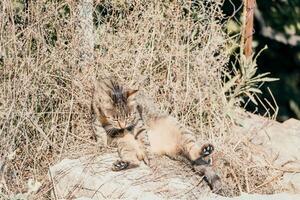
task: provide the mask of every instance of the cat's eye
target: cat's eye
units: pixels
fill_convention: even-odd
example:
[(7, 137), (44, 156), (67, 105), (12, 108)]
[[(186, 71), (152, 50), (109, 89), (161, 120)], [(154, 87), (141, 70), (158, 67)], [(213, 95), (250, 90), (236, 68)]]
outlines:
[(106, 118), (109, 120), (112, 121), (118, 121), (118, 119), (116, 117), (112, 116)]
[(126, 128), (128, 131), (132, 131), (133, 130), (135, 126), (133, 125), (131, 125)]
[(121, 118), (120, 117), (116, 115), (116, 116), (113, 117), (113, 121), (117, 121)]

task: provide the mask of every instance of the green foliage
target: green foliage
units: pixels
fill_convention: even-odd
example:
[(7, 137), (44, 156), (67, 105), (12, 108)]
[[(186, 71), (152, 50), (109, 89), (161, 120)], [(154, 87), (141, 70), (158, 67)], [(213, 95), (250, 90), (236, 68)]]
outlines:
[[(230, 106), (238, 105), (244, 102), (244, 97), (248, 97), (256, 106), (257, 102), (254, 96), (256, 94), (260, 94), (263, 92), (259, 88), (260, 85), (265, 82), (271, 82), (279, 79), (268, 77), (269, 72), (260, 74), (257, 74), (257, 58), (266, 47), (260, 51), (256, 56), (252, 55), (251, 57), (247, 58), (242, 54), (240, 58), (236, 57), (236, 63), (232, 63), (232, 73), (224, 71), (224, 77), (228, 80), (223, 86), (223, 92), (227, 95), (229, 102)], [(240, 65), (239, 69), (235, 66)]]
[[(293, 103), (289, 102), (294, 101), (298, 108), (300, 104), (299, 93), (299, 59), (297, 55), (299, 54), (300, 17), (300, 0), (268, 0), (264, 1), (256, 1), (254, 17), (254, 26), (253, 45), (256, 52), (267, 44), (269, 50), (259, 57), (257, 62), (260, 67), (258, 69), (256, 73), (259, 74), (263, 74), (267, 72), (271, 72), (273, 76), (280, 78), (281, 81), (265, 84), (260, 88), (263, 94), (258, 96), (262, 99), (268, 98), (269, 91), (266, 87), (270, 88), (274, 96), (279, 107), (280, 107), (277, 120), (283, 121), (290, 117), (297, 117), (297, 110)], [(243, 1), (237, 0), (225, 0), (223, 7), (223, 11), (229, 18), (227, 28), (229, 35), (233, 37), (239, 38), (240, 35), (242, 8)], [(255, 108), (260, 112), (265, 109), (260, 105)], [(240, 62), (238, 61), (232, 65), (236, 67)], [(239, 48), (230, 48), (233, 50), (238, 51)], [(237, 59), (232, 56), (232, 60), (236, 60)], [(253, 109), (251, 105), (248, 109)], [(232, 76), (234, 72), (230, 72)]]

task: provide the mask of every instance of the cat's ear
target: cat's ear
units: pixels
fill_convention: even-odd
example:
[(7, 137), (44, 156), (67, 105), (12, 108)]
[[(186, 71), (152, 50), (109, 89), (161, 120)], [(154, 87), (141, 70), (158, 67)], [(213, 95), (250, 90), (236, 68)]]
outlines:
[(138, 91), (139, 90), (130, 89), (126, 91), (125, 94), (127, 98), (135, 96), (135, 95)]

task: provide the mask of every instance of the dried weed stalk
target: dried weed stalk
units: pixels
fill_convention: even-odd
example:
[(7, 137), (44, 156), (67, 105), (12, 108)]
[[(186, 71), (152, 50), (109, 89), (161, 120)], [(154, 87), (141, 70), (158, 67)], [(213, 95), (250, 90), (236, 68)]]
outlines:
[[(55, 1), (43, 0), (30, 4), (25, 4), (21, 1), (2, 0), (0, 4), (0, 150), (4, 165), (0, 167), (3, 178), (0, 189), (0, 193), (7, 197), (28, 191), (27, 182), (31, 179), (45, 182), (43, 192), (47, 184), (47, 172), (49, 165), (66, 156), (79, 156), (100, 151), (92, 137), (90, 112), (91, 90), (90, 81), (99, 76), (114, 74), (125, 80), (133, 87), (137, 87), (155, 101), (160, 107), (179, 119), (184, 124), (190, 127), (203, 140), (213, 142), (228, 164), (227, 171), (222, 170), (222, 176), (227, 186), (226, 195), (233, 195), (250, 190), (261, 181), (258, 177), (263, 178), (268, 176), (270, 172), (262, 170), (259, 166), (252, 167), (243, 157), (250, 151), (242, 146), (239, 150), (234, 149), (238, 140), (230, 131), (230, 120), (226, 117), (228, 105), (224, 91), (221, 75), (225, 68), (229, 58), (228, 51), (229, 38), (224, 30), (224, 20), (221, 10), (222, 0), (210, 1), (98, 1), (94, 4), (95, 49), (92, 61), (83, 69), (79, 66), (81, 41), (78, 31), (78, 6), (76, 1)], [(270, 191), (261, 187), (259, 192)], [(245, 88), (244, 92), (250, 91)]]

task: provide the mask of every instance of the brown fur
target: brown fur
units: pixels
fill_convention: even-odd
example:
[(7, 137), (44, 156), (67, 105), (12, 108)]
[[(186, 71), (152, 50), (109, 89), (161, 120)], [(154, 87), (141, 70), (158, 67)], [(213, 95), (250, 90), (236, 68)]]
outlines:
[(105, 78), (95, 82), (94, 87), (93, 97), (92, 104), (92, 109), (94, 113), (96, 118), (95, 120), (100, 123), (103, 128), (107, 131), (109, 137), (122, 136), (124, 131), (117, 131), (126, 129), (133, 125), (137, 124), (140, 116), (135, 106), (135, 94), (138, 90), (133, 90), (122, 87), (118, 80), (113, 79), (109, 78)]
[(199, 158), (201, 154), (201, 146), (195, 142), (195, 138), (192, 133), (181, 126), (179, 124), (173, 117), (169, 116), (160, 117), (150, 121), (149, 126), (148, 134), (150, 146), (152, 152), (160, 155), (167, 155), (171, 157), (175, 157), (179, 155), (182, 155), (193, 161)]
[[(95, 83), (95, 88), (94, 97), (92, 105), (96, 117), (96, 121), (100, 122), (101, 126), (105, 130), (107, 137), (115, 141), (117, 145), (120, 159), (113, 164), (112, 170), (117, 171), (131, 168), (139, 166), (140, 161), (144, 161), (146, 164), (150, 164), (148, 158), (145, 152), (145, 146), (143, 139), (147, 138), (150, 152), (160, 155), (166, 155), (172, 159), (185, 158), (193, 165), (210, 165), (203, 158), (209, 155), (214, 149), (211, 144), (200, 145), (196, 142), (195, 135), (184, 127), (180, 125), (176, 119), (168, 115), (160, 114), (154, 109), (142, 100), (141, 102), (136, 102), (136, 94), (137, 90), (124, 89), (118, 81), (108, 79)], [(218, 176), (208, 167), (202, 169), (202, 170), (211, 188), (214, 183), (212, 182), (219, 180)], [(141, 135), (139, 133), (147, 133)]]
[(210, 165), (210, 160), (206, 161), (205, 157), (211, 154), (214, 148), (211, 144), (206, 144), (200, 145), (196, 142), (194, 134), (178, 123), (177, 120), (170, 116), (162, 116), (154, 118), (148, 120), (148, 131), (147, 133), (151, 152), (160, 155), (165, 155), (173, 159), (192, 164), (192, 169), (198, 174), (207, 182), (210, 189), (216, 192), (220, 190), (221, 186), (220, 178), (215, 172)]
[(133, 134), (129, 133), (127, 133), (122, 137), (117, 139), (117, 143), (119, 156), (123, 161), (127, 161), (136, 166), (139, 166), (139, 162), (143, 160), (145, 164), (149, 164), (149, 161), (145, 152), (143, 144), (141, 140), (139, 139), (135, 139)]
[(121, 83), (116, 79), (103, 79), (100, 81), (95, 82), (95, 87), (93, 95), (92, 107), (95, 117), (96, 136), (101, 136), (104, 143), (109, 144), (113, 143), (117, 145), (118, 149), (118, 153), (121, 160), (113, 164), (113, 170), (117, 171), (120, 170), (139, 166), (139, 162), (143, 160), (147, 164), (149, 163), (141, 140), (137, 137), (140, 132), (143, 125), (141, 118), (141, 112), (135, 104), (135, 95), (138, 90), (133, 90), (123, 87)]

